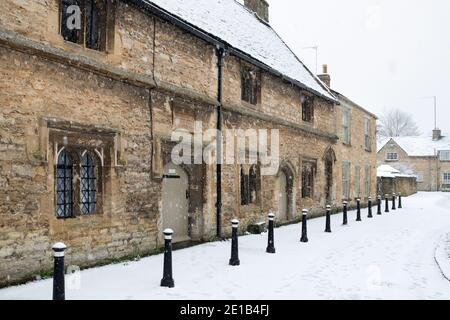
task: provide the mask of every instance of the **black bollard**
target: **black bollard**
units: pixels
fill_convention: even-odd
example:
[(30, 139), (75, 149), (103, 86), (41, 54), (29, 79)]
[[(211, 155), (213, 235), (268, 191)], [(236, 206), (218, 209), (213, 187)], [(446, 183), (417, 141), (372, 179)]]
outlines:
[(347, 225), (348, 224), (347, 209), (348, 203), (349, 202), (345, 201), (343, 203), (343, 225)]
[(385, 196), (385, 213), (389, 213), (389, 201), (387, 193)]
[(63, 243), (57, 243), (52, 246), (54, 259), (54, 263), (53, 286), (53, 300), (65, 300), (65, 281), (64, 276), (65, 278), (64, 271), (64, 252), (67, 246)]
[(382, 215), (381, 206), (382, 200), (380, 199), (382, 199), (380, 195), (377, 198), (377, 215)]
[(329, 205), (327, 205), (326, 210), (326, 225), (325, 232), (327, 233), (331, 233), (331, 206)]
[(395, 193), (393, 193), (392, 198), (392, 210), (396, 210), (396, 197)]
[(171, 229), (167, 229), (163, 231), (164, 235), (165, 243), (164, 260), (163, 273), (163, 277), (161, 281), (161, 287), (166, 287), (171, 288), (175, 287), (172, 272), (172, 240), (173, 230)]
[(398, 208), (400, 209), (404, 208), (402, 206), (402, 196), (400, 192), (398, 195)]
[(373, 218), (372, 209), (372, 199), (370, 196), (368, 199), (368, 218)]
[(357, 202), (357, 217), (356, 221), (362, 221), (361, 216), (361, 201), (358, 197)]
[(301, 240), (299, 241), (306, 243), (308, 242), (307, 231), (307, 220), (308, 210), (304, 209), (302, 211), (302, 233)]
[(268, 230), (268, 245), (266, 251), (268, 253), (274, 254), (276, 251), (274, 245), (274, 220), (275, 216), (271, 211), (268, 216), (269, 223)]
[(237, 220), (233, 220), (232, 223), (232, 236), (231, 253), (231, 257), (229, 261), (229, 265), (234, 266), (238, 266), (240, 265), (240, 261), (238, 255), (238, 231), (239, 221)]

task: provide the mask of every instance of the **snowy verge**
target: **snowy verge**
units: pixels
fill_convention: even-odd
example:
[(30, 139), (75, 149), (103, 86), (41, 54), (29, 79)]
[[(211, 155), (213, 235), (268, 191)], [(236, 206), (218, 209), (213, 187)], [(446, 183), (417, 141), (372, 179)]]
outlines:
[(436, 249), (435, 254), (435, 260), (443, 276), (449, 281), (450, 281), (450, 233), (447, 234), (443, 236), (442, 236)]

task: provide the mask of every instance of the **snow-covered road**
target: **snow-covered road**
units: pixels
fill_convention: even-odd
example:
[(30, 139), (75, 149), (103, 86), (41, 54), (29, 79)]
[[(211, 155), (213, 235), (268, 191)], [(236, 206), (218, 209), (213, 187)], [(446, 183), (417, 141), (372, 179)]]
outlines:
[[(159, 287), (162, 271), (162, 255), (154, 256), (138, 261), (86, 270), (80, 273), (80, 282), (67, 277), (66, 299), (293, 299), (450, 299), (450, 282), (444, 279), (434, 260), (434, 251), (441, 237), (450, 231), (450, 193), (421, 193), (404, 200), (404, 209), (368, 219), (366, 209), (363, 210), (363, 222), (355, 222), (355, 212), (349, 212), (349, 227), (342, 226), (342, 213), (332, 216), (332, 234), (324, 234), (325, 218), (310, 220), (308, 226), (309, 244), (300, 243), (300, 224), (275, 229), (276, 255), (265, 254), (267, 235), (239, 237), (241, 267), (228, 267), (230, 242), (211, 243), (173, 252), (175, 288), (169, 289)], [(0, 299), (50, 299), (52, 292), (52, 279), (0, 290)]]

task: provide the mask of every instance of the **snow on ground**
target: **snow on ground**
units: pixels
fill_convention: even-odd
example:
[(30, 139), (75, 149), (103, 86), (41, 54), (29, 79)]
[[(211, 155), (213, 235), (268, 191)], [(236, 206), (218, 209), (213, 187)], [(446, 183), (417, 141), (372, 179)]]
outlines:
[[(66, 299), (266, 299), (450, 299), (450, 282), (445, 280), (434, 259), (435, 250), (442, 238), (450, 230), (450, 193), (422, 193), (404, 199), (404, 209), (356, 223), (354, 210), (349, 213), (349, 227), (342, 226), (342, 213), (332, 216), (332, 234), (324, 233), (324, 217), (308, 221), (309, 243), (300, 243), (300, 224), (275, 229), (275, 244), (277, 253), (273, 255), (265, 254), (267, 234), (239, 237), (241, 267), (229, 267), (230, 242), (210, 243), (173, 252), (175, 289), (159, 288), (162, 271), (162, 255), (154, 256), (135, 262), (113, 265), (81, 271), (79, 289), (66, 289)], [(0, 299), (51, 299), (52, 289), (52, 279), (0, 290)], [(76, 288), (76, 282), (66, 276), (66, 286)], [(367, 216), (365, 208), (363, 217)]]

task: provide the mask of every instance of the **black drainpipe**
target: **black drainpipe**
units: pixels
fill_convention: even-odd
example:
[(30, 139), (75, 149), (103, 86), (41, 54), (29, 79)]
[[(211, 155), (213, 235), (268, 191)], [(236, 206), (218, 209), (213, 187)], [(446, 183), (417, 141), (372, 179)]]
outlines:
[[(219, 135), (216, 140), (217, 144), (217, 153), (216, 176), (216, 195), (217, 199), (216, 204), (216, 220), (217, 218), (216, 233), (217, 239), (221, 240), (222, 238), (221, 215), (222, 217), (222, 177), (221, 173), (222, 167), (222, 135), (220, 134)], [(218, 65), (218, 93), (217, 98), (218, 102), (217, 111), (217, 126), (216, 128), (221, 134), (222, 130), (222, 101), (223, 89), (222, 91), (223, 81), (222, 79), (223, 75), (223, 66), (224, 58), (226, 54), (224, 48), (218, 47), (217, 48), (216, 52), (218, 60), (217, 67)]]

